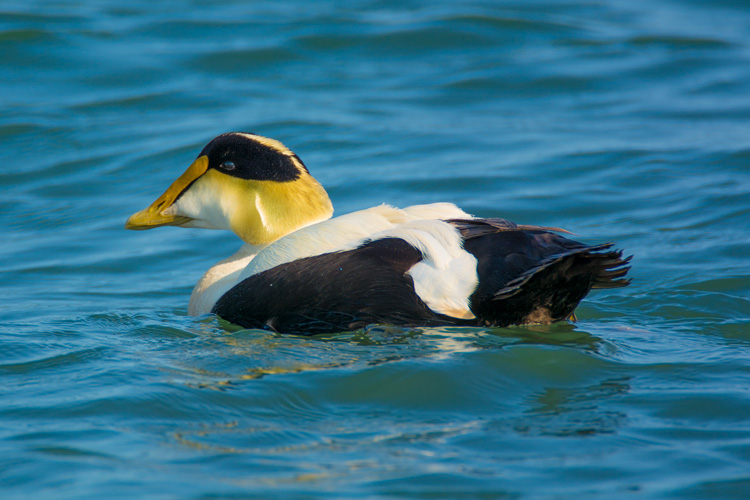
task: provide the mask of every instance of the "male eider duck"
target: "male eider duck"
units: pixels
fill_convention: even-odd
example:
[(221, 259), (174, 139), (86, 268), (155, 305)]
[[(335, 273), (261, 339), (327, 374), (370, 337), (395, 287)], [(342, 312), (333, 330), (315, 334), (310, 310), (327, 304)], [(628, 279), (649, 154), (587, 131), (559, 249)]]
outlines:
[(627, 286), (628, 259), (610, 243), (590, 246), (559, 236), (560, 229), (516, 224), (507, 220), (474, 218), (449, 202), (399, 208), (383, 205), (332, 218), (333, 206), (324, 188), (312, 177), (300, 158), (281, 143), (252, 133), (224, 133), (208, 143), (187, 170), (150, 206), (128, 218), (126, 229), (143, 230), (167, 225), (189, 228), (228, 229), (246, 243), (233, 255), (210, 268), (197, 283), (190, 298), (189, 315), (213, 313), (230, 322), (246, 328), (261, 328), (284, 333), (309, 334), (354, 330), (375, 323), (410, 327), (450, 325), (499, 327), (533, 323), (547, 323), (574, 318), (574, 310), (591, 289)]

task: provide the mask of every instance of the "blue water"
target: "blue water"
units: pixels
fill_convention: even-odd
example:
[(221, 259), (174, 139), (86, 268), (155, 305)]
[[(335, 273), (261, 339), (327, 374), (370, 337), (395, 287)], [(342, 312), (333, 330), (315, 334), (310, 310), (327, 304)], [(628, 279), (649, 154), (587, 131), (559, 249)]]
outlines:
[[(744, 499), (750, 497), (750, 13), (746, 1), (561, 0), (445, 2), (406, 0), (256, 2), (4, 0), (0, 6), (0, 494), (4, 499), (208, 498), (631, 498)], [(154, 200), (214, 136), (235, 129), (278, 138), (297, 153), (328, 190), (339, 214), (385, 202), (398, 206), (451, 200), (473, 214), (568, 228), (586, 242), (614, 241), (634, 257), (631, 287), (592, 293), (579, 308), (577, 323), (497, 329), (450, 328), (399, 330), (384, 326), (315, 338), (289, 337), (254, 330), (230, 331), (214, 317), (186, 317), (189, 293), (202, 272), (240, 246), (231, 233), (167, 228), (135, 233), (123, 229), (125, 218)]]

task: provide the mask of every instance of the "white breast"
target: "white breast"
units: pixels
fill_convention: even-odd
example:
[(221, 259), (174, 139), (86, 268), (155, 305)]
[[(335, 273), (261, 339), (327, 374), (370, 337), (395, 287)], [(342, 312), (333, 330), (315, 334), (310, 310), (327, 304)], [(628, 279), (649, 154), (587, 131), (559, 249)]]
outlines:
[(228, 258), (221, 261), (209, 269), (201, 278), (195, 286), (191, 295), (188, 308), (188, 315), (197, 316), (209, 313), (220, 297), (239, 282), (239, 277), (241, 273), (252, 260), (262, 247), (245, 244), (234, 254)]

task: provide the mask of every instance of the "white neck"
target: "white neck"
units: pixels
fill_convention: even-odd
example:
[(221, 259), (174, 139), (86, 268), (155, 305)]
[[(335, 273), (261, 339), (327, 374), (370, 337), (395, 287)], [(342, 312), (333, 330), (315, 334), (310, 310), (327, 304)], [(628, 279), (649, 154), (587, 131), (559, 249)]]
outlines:
[(188, 315), (195, 316), (209, 313), (216, 302), (223, 295), (237, 283), (240, 274), (254, 257), (267, 245), (257, 245), (245, 244), (233, 255), (217, 263), (206, 272), (194, 287), (190, 299), (188, 310)]

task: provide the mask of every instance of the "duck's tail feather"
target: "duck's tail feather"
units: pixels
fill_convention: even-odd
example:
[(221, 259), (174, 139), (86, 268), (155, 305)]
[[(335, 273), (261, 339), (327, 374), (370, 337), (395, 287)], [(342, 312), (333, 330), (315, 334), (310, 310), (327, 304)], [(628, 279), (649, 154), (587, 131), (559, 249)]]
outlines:
[(629, 262), (633, 256), (622, 258), (622, 250), (616, 250), (604, 252), (612, 247), (614, 243), (606, 243), (598, 245), (576, 249), (548, 257), (539, 265), (528, 270), (518, 277), (507, 283), (503, 288), (496, 291), (494, 295), (496, 301), (509, 298), (519, 293), (524, 285), (544, 271), (573, 258), (580, 262), (578, 266), (567, 266), (578, 274), (588, 273), (592, 279), (591, 288), (600, 289), (624, 287), (630, 283), (631, 279), (623, 278), (630, 269)]

